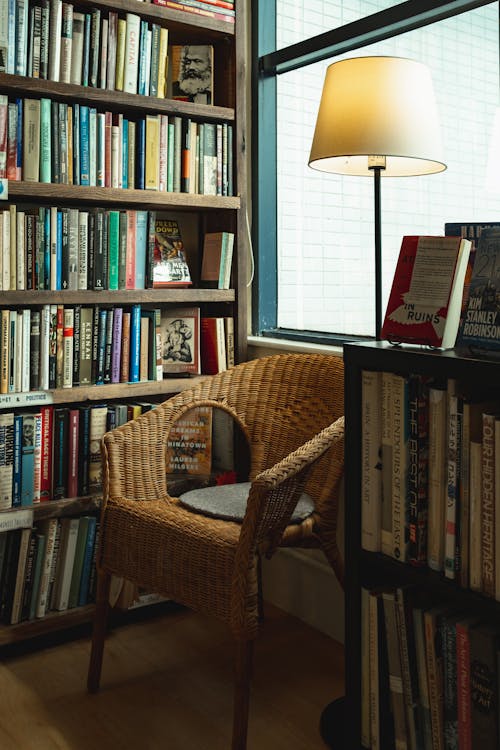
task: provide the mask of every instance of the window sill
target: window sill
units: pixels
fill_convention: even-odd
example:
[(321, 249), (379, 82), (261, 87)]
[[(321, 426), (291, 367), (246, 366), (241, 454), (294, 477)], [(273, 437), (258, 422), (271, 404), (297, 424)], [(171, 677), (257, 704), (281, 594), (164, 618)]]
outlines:
[(283, 339), (250, 335), (247, 339), (248, 347), (254, 350), (257, 356), (262, 356), (259, 350), (272, 350), (276, 352), (324, 353), (342, 357), (344, 349), (340, 346), (331, 346), (323, 344), (316, 344), (308, 342), (300, 342), (287, 339)]

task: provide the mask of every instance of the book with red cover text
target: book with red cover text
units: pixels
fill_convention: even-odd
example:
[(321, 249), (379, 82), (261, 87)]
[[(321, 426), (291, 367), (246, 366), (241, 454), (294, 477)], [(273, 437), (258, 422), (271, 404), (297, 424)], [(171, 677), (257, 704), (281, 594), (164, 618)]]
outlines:
[(455, 344), (460, 318), (464, 282), (471, 245), (470, 240), (458, 237), (430, 236), (405, 236), (403, 238), (380, 338), (395, 342), (402, 342), (428, 345), (433, 347), (452, 348)]

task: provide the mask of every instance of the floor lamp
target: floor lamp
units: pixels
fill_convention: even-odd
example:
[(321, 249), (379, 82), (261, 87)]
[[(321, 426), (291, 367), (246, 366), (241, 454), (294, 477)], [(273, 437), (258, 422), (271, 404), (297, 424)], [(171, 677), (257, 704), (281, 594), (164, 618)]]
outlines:
[(327, 68), (308, 166), (318, 170), (346, 175), (372, 176), (374, 180), (375, 324), (376, 339), (380, 337), (382, 322), (381, 229), (381, 177), (423, 175), (442, 171), (447, 168), (443, 162), (437, 110), (430, 73), (426, 66), (414, 60), (396, 57), (357, 57), (335, 62)]

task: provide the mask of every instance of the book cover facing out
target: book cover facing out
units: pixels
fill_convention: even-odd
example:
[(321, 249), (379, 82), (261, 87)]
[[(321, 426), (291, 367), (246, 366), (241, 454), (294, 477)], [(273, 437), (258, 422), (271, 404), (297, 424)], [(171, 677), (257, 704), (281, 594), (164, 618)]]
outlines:
[(174, 286), (189, 286), (192, 282), (179, 226), (177, 221), (173, 219), (164, 219), (155, 217), (154, 244), (152, 266), (152, 288), (160, 288)]
[(212, 426), (212, 407), (198, 406), (184, 413), (171, 427), (167, 440), (167, 474), (186, 474), (209, 475), (211, 470)]
[(200, 308), (194, 307), (162, 308), (160, 323), (161, 345), (161, 357), (164, 374), (187, 372), (193, 374), (200, 374)]
[(457, 237), (404, 236), (403, 238), (380, 338), (391, 341), (413, 343), (446, 348), (454, 346), (459, 323), (463, 288), (471, 241)]
[(497, 351), (500, 349), (500, 229), (492, 227), (483, 230), (479, 240), (470, 283), (467, 307), (460, 328), (457, 339), (457, 346)]

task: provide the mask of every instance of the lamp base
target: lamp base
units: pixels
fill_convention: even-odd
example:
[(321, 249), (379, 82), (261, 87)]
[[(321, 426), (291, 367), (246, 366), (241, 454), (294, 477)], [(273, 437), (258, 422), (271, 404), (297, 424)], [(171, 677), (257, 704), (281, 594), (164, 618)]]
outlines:
[(323, 740), (327, 746), (333, 750), (344, 750), (345, 746), (345, 698), (341, 697), (332, 701), (323, 710), (320, 720), (320, 733)]

